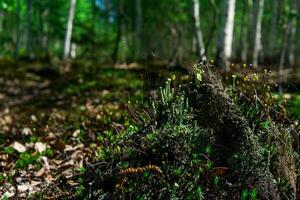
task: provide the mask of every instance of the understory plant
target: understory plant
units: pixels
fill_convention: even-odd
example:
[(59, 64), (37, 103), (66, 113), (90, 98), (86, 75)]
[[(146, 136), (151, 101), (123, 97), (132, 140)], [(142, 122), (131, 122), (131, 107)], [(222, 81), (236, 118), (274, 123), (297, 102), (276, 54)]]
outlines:
[[(296, 167), (295, 160), (297, 156), (293, 148), (292, 130), (290, 126), (278, 124), (269, 112), (254, 100), (243, 95), (236, 84), (226, 93), (219, 90), (223, 87), (216, 85), (214, 72), (205, 70), (200, 64), (195, 66), (195, 70), (188, 83), (174, 89), (171, 85), (171, 78), (167, 80), (164, 87), (160, 87), (158, 98), (151, 99), (150, 107), (140, 112), (129, 110), (137, 125), (131, 126), (129, 130), (105, 137), (100, 140), (101, 146), (99, 150), (99, 161), (94, 168), (89, 170), (84, 174), (85, 192), (89, 198), (112, 199), (212, 199), (220, 198), (227, 199), (258, 199), (262, 188), (256, 188), (256, 174), (247, 173), (256, 170), (267, 178), (262, 181), (271, 181), (275, 186), (274, 193), (280, 192), (281, 197), (293, 198), (296, 191)], [(235, 125), (235, 120), (241, 120), (245, 127), (237, 125), (245, 130), (235, 130), (230, 127), (225, 127)], [(249, 134), (244, 136), (253, 144), (247, 144), (248, 141), (238, 141), (243, 137), (235, 136), (240, 133)], [(235, 116), (227, 118), (225, 109), (229, 109)], [(201, 98), (206, 95), (215, 95), (217, 99)], [(218, 107), (218, 101), (229, 108)], [(235, 138), (224, 138), (223, 134), (227, 134)], [(261, 117), (259, 122), (255, 121), (256, 116)], [(229, 144), (239, 144), (236, 146), (225, 146)], [(235, 133), (227, 133), (230, 129)], [(216, 122), (209, 121), (216, 118)], [(230, 99), (226, 98), (228, 93)], [(237, 141), (230, 142), (229, 139)]]

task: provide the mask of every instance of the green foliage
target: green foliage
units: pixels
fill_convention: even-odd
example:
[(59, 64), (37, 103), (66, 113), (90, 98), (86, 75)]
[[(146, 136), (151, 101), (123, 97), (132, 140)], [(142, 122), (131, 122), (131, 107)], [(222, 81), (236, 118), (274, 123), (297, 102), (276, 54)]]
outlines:
[(8, 198), (5, 194), (2, 199), (3, 200), (8, 200)]
[[(115, 135), (111, 132), (106, 132), (97, 138), (102, 145), (99, 149), (99, 162), (103, 162), (108, 163), (106, 167), (98, 172), (96, 176), (98, 180), (105, 180), (105, 176), (113, 176), (109, 179), (116, 180), (116, 195), (120, 198), (132, 197), (145, 199), (162, 198), (168, 196), (174, 198), (195, 198), (204, 199), (204, 188), (218, 186), (223, 180), (219, 177), (215, 177), (211, 182), (205, 176), (210, 173), (213, 167), (213, 161), (209, 159), (212, 153), (212, 146), (214, 138), (211, 130), (203, 129), (198, 125), (192, 113), (192, 108), (189, 107), (187, 99), (184, 94), (184, 90), (180, 87), (176, 92), (171, 86), (171, 79), (166, 81), (164, 88), (160, 88), (160, 98), (151, 103), (155, 119), (144, 120), (149, 122), (148, 128), (142, 127), (131, 126), (126, 134)], [(122, 176), (118, 176), (116, 170), (126, 170), (127, 169), (137, 175), (125, 175), (126, 181), (123, 185)], [(96, 191), (104, 188), (100, 185), (106, 183), (100, 182), (95, 187)], [(153, 170), (146, 170), (139, 174), (137, 170), (147, 169), (150, 164)], [(115, 168), (111, 168), (113, 163), (116, 164)], [(161, 190), (161, 193), (154, 192)], [(158, 124), (157, 128), (155, 124)], [(203, 181), (207, 184), (202, 183)]]
[(30, 163), (31, 164), (37, 164), (39, 156), (38, 154), (31, 154), (26, 152), (19, 154), (19, 158), (16, 163), (16, 167), (19, 168), (23, 169), (28, 167)]
[(85, 186), (81, 185), (76, 189), (76, 193), (77, 197), (83, 197), (84, 187)]
[[(297, 168), (296, 160), (299, 156), (293, 148), (292, 138), (297, 135), (297, 128), (295, 127), (293, 122), (288, 116), (285, 108), (287, 104), (283, 97), (276, 94), (272, 94), (272, 86), (269, 81), (270, 73), (264, 69), (264, 73), (258, 74), (244, 70), (235, 77), (236, 81), (235, 92), (229, 92), (234, 102), (239, 108), (248, 121), (253, 130), (255, 137), (260, 138), (258, 144), (259, 150), (264, 158), (264, 162), (260, 162), (260, 165), (264, 165), (273, 175), (277, 179), (281, 180), (276, 183), (281, 192), (282, 196), (291, 196), (291, 187), (295, 187), (293, 180), (296, 176), (295, 168)], [(238, 163), (244, 160), (247, 160), (247, 155), (235, 155), (228, 159), (228, 163)], [(243, 192), (242, 194), (246, 196), (251, 196), (250, 199), (256, 199), (257, 191), (255, 189), (250, 192)], [(231, 85), (233, 83), (227, 83)]]
[(3, 173), (0, 173), (0, 182), (1, 184), (4, 180), (4, 178)]
[(11, 147), (4, 147), (3, 153), (4, 152), (5, 154), (9, 154), (10, 155), (14, 153), (14, 149)]

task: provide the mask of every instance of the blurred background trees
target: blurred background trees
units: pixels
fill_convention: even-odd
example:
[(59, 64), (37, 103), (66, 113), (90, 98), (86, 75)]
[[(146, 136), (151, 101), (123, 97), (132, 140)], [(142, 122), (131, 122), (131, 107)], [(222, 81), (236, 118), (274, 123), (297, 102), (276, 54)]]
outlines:
[(170, 65), (181, 65), (186, 61), (204, 58), (215, 59), (219, 63), (229, 65), (230, 61), (252, 63), (255, 67), (261, 64), (280, 64), (280, 62), (293, 66), (299, 62), (299, 55), (300, 45), (297, 39), (300, 35), (299, 31), (299, 0), (230, 0), (226, 1), (218, 0), (80, 0), (65, 0), (61, 1), (51, 0), (0, 0), (0, 57), (5, 58), (9, 57), (17, 59), (67, 59), (71, 58), (90, 59), (103, 63), (123, 63), (138, 62), (144, 60), (148, 54), (155, 54), (158, 60), (166, 61)]

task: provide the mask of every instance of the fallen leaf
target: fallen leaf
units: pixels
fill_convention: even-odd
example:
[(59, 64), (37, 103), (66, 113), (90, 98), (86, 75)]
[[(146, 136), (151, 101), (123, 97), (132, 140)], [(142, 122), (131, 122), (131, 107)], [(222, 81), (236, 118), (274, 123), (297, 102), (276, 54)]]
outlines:
[[(8, 198), (10, 198), (14, 196), (15, 194), (15, 193), (7, 191), (7, 192), (4, 193), (3, 197), (6, 196)], [(2, 199), (2, 198), (1, 197), (1, 199)]]
[(13, 148), (20, 153), (22, 153), (26, 151), (26, 147), (22, 144), (18, 142), (15, 141), (12, 145)]
[(27, 184), (20, 184), (22, 185), (18, 185), (17, 188), (18, 192), (23, 192), (29, 190), (29, 185)]
[(28, 136), (28, 135), (32, 135), (32, 132), (30, 128), (23, 128), (22, 133), (23, 135)]
[(79, 183), (75, 182), (72, 180), (68, 180), (67, 183), (72, 187), (79, 185)]
[(50, 183), (53, 179), (53, 178), (50, 174), (48, 175), (43, 179), (48, 183)]
[(53, 163), (57, 165), (61, 165), (62, 162), (63, 164), (63, 160), (57, 160), (55, 159), (51, 161), (53, 162)]
[(43, 166), (38, 172), (34, 173), (35, 178), (36, 177), (40, 177), (43, 176), (45, 172), (45, 168)]
[(78, 129), (73, 132), (73, 137), (78, 137), (80, 134), (80, 129)]
[(41, 142), (36, 142), (34, 146), (35, 150), (36, 150), (40, 153), (44, 152), (46, 149), (46, 144)]
[(32, 179), (31, 183), (31, 187), (33, 187), (33, 188), (41, 184), (43, 182), (39, 181), (33, 181)]
[(35, 115), (31, 115), (31, 119), (33, 122), (37, 122), (37, 117)]
[(43, 167), (44, 167), (46, 172), (50, 171), (50, 168), (47, 157), (43, 156), (39, 159), (41, 159)]

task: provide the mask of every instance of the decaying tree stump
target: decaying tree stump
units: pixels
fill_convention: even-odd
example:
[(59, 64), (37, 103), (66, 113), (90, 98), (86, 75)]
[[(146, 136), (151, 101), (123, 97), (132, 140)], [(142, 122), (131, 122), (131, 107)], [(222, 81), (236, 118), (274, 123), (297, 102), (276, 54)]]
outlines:
[(214, 129), (216, 134), (215, 136), (217, 141), (229, 150), (222, 153), (228, 164), (232, 168), (240, 172), (244, 178), (243, 182), (246, 183), (251, 184), (257, 189), (258, 193), (259, 199), (270, 199), (275, 200), (280, 198), (273, 178), (267, 167), (263, 163), (263, 157), (260, 151), (258, 138), (251, 129), (247, 120), (238, 109), (226, 93), (214, 70), (214, 67), (204, 62), (203, 62), (198, 65), (201, 71), (201, 74), (195, 76), (201, 76), (201, 83), (197, 84), (191, 84), (188, 90), (188, 96), (191, 101), (191, 105), (195, 110), (198, 122), (203, 126)]

